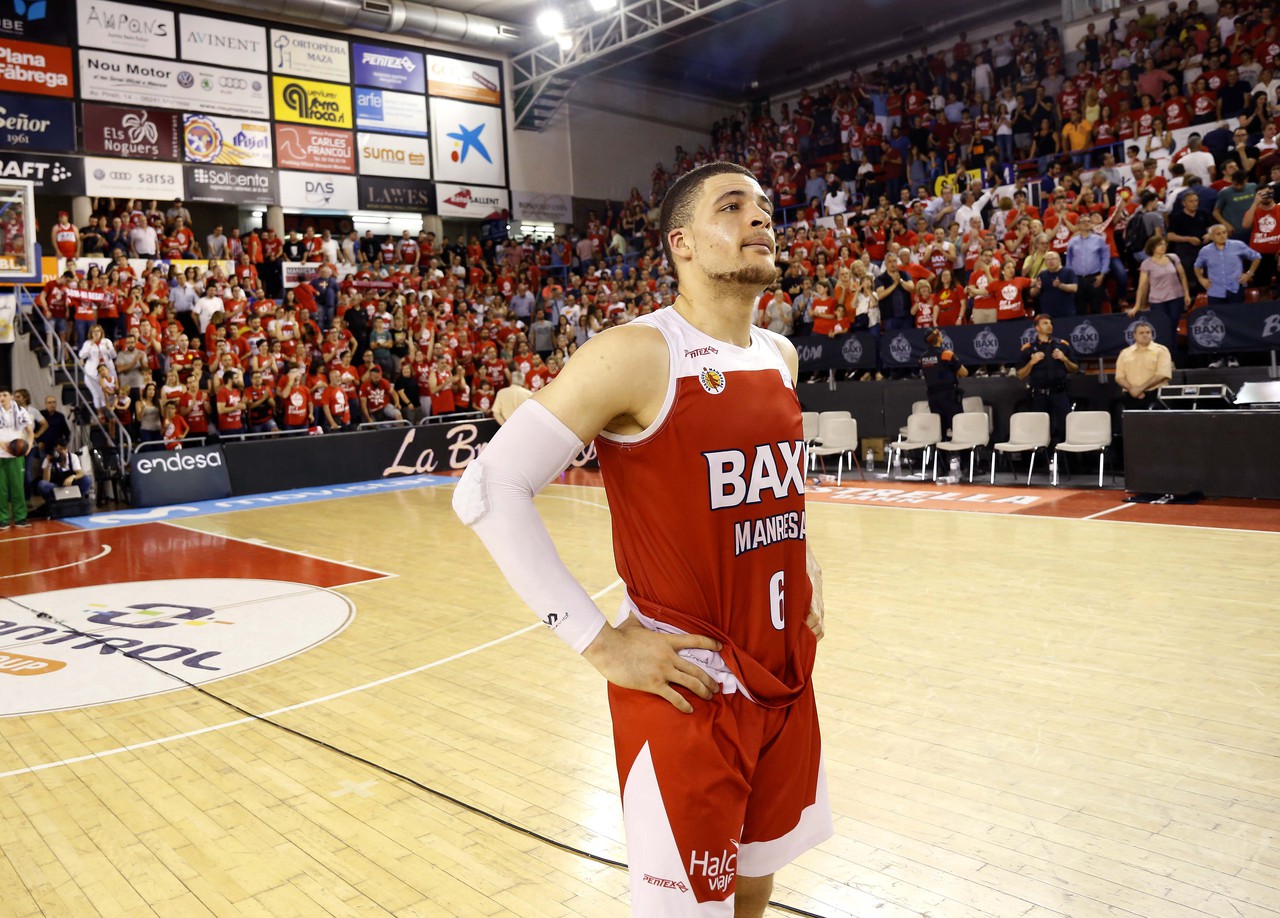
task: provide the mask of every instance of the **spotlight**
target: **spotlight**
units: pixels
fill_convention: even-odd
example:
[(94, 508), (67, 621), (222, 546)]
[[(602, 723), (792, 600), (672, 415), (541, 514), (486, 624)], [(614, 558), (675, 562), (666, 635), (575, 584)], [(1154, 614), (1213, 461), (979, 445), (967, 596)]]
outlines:
[(554, 9), (548, 9), (537, 16), (536, 23), (540, 31), (546, 36), (551, 37), (564, 30), (565, 25), (562, 13)]
[(591, 7), (596, 12), (607, 12), (617, 7), (617, 0), (591, 0)]
[(556, 37), (557, 42), (562, 52), (567, 52), (572, 50), (574, 42), (572, 34), (566, 31), (559, 33)]

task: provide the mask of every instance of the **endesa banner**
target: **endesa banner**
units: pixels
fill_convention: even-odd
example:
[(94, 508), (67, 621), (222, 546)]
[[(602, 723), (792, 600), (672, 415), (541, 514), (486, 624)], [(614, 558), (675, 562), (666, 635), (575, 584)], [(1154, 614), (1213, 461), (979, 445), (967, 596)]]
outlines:
[(70, 48), (10, 40), (6, 40), (0, 46), (0, 90), (22, 93), (70, 98), (74, 95), (72, 80), (72, 53)]
[(502, 101), (498, 66), (437, 55), (427, 55), (428, 89), (428, 95), (490, 105), (500, 105)]
[(349, 47), (347, 42), (336, 38), (272, 29), (270, 33), (272, 72), (345, 83), (350, 80)]
[(269, 105), (265, 77), (260, 74), (190, 63), (140, 59), (127, 55), (81, 49), (80, 54), (81, 94), (84, 99), (122, 104), (183, 110), (197, 110), (205, 113), (260, 118), (269, 117)]
[(109, 0), (79, 0), (77, 7), (79, 44), (83, 47), (93, 47), (133, 54), (139, 54), (170, 59), (176, 57), (175, 27), (174, 14), (168, 11)]
[(131, 466), (130, 487), (133, 507), (148, 507), (230, 497), (231, 489), (227, 463), (221, 446), (183, 447), (178, 450), (146, 450), (135, 453)]
[(275, 119), (279, 121), (316, 125), (335, 128), (351, 128), (353, 123), (350, 89), (346, 86), (296, 78), (276, 76), (272, 78)]
[(436, 188), (439, 215), (444, 218), (453, 217), (476, 219), (500, 219), (510, 216), (510, 204), (508, 190), (501, 188), (490, 188), (437, 183)]
[(183, 156), (189, 162), (204, 163), (262, 168), (272, 168), (272, 129), (268, 122), (187, 113), (183, 119)]
[(355, 65), (355, 82), (360, 85), (397, 91), (422, 94), (425, 90), (425, 70), (423, 54), (411, 51), (354, 43), (352, 49)]
[(276, 124), (275, 131), (277, 165), (282, 168), (332, 173), (353, 174), (355, 170), (354, 136), (351, 132), (309, 127)]
[(143, 162), (93, 157), (86, 157), (84, 161), (86, 193), (92, 196), (153, 199), (162, 201), (185, 197), (183, 167), (178, 163)]
[(76, 147), (75, 103), (41, 97), (0, 94), (0, 148), (54, 151), (72, 150)]
[(87, 152), (128, 158), (172, 161), (180, 159), (180, 116), (174, 112), (106, 106), (84, 103), (82, 107), (84, 124), (84, 147)]

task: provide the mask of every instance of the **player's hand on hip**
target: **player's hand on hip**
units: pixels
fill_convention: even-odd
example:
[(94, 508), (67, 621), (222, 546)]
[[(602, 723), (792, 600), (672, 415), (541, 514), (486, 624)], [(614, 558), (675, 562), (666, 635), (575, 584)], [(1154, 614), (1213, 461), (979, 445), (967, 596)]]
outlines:
[(606, 626), (582, 654), (610, 682), (620, 687), (648, 692), (663, 697), (684, 714), (693, 713), (693, 706), (673, 686), (681, 686), (708, 701), (719, 689), (719, 684), (701, 668), (680, 656), (678, 652), (685, 649), (721, 650), (720, 643), (708, 637), (688, 634), (666, 634), (649, 630), (633, 617), (629, 617), (616, 628)]

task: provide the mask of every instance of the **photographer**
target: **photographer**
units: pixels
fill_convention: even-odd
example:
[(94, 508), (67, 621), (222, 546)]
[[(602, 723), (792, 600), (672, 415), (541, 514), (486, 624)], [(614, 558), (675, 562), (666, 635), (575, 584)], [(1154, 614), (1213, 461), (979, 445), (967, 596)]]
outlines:
[(1276, 186), (1272, 184), (1262, 186), (1257, 192), (1251, 205), (1242, 218), (1243, 225), (1249, 232), (1249, 246), (1255, 251), (1262, 255), (1255, 277), (1254, 285), (1269, 293), (1276, 277), (1276, 259), (1280, 249), (1280, 210), (1276, 204)]
[(47, 502), (53, 502), (55, 488), (74, 485), (78, 487), (82, 498), (88, 497), (91, 491), (93, 482), (92, 476), (83, 471), (79, 456), (69, 450), (66, 441), (59, 441), (50, 455), (46, 457), (43, 463), (43, 479), (36, 482), (37, 493)]

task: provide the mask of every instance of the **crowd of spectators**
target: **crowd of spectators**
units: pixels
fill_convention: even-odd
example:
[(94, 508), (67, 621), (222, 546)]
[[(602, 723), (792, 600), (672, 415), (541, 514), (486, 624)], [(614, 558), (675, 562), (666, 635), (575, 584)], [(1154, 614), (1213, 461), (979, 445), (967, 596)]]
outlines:
[[(971, 43), (964, 32), (949, 51), (922, 51), (807, 91), (775, 112), (767, 104), (712, 124), (709, 143), (654, 169), (648, 195), (638, 188), (561, 237), (539, 241), (348, 233), (197, 230), (184, 203), (99, 200), (90, 225), (78, 229), (62, 214), (52, 236), (59, 255), (105, 257), (109, 267), (69, 273), (46, 285), (37, 301), (58, 335), (77, 351), (103, 423), (128, 425), (142, 442), (300, 429), (345, 430), (363, 423), (490, 409), (503, 386), (542, 387), (589, 336), (672, 302), (674, 279), (662, 257), (657, 227), (659, 201), (672, 177), (713, 158), (742, 162), (758, 177), (777, 207), (780, 277), (759, 301), (759, 323), (783, 334), (829, 334), (1113, 311), (1165, 310), (1175, 325), (1201, 289), (1215, 302), (1243, 298), (1246, 287), (1273, 285), (1280, 240), (1273, 182), (1280, 181), (1274, 66), (1280, 53), (1274, 6), (1225, 4), (1211, 17), (1192, 0), (1156, 11), (1129, 6), (1066, 50), (1054, 25), (1016, 22), (1008, 31)], [(310, 262), (316, 276), (296, 285), (285, 282), (284, 265)], [(178, 269), (161, 260), (206, 258), (208, 267)], [(1182, 146), (1173, 142), (1172, 131), (1201, 124)], [(139, 277), (128, 259), (148, 262)]]

